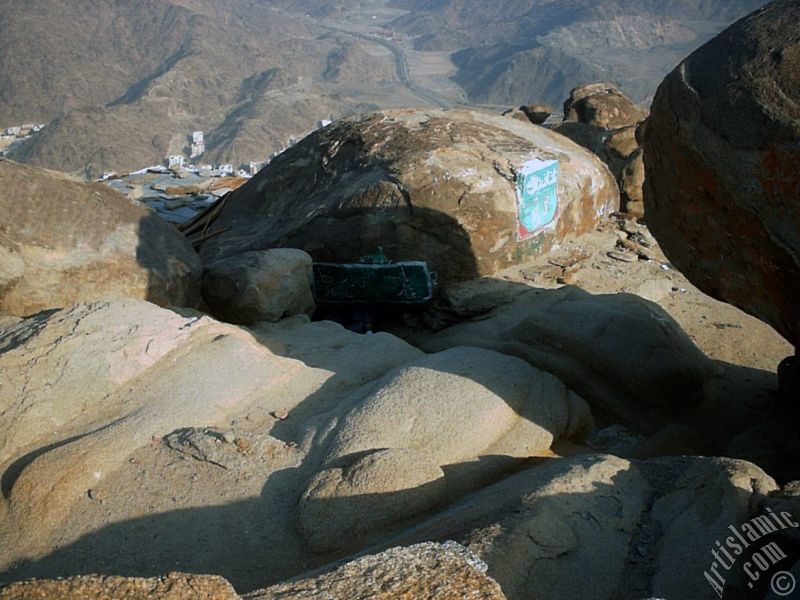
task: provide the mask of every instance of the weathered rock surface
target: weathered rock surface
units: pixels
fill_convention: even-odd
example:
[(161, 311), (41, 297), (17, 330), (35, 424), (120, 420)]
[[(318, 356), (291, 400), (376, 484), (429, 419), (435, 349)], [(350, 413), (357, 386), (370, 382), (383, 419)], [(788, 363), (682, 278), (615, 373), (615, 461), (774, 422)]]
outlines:
[[(0, 582), (36, 577), (52, 577), (96, 572), (143, 576), (179, 568), (222, 575), (239, 588), (249, 590), (281, 581), (336, 557), (314, 558), (296, 528), (297, 502), (310, 478), (321, 469), (312, 451), (314, 438), (338, 416), (368, 393), (371, 383), (396, 367), (419, 358), (423, 353), (389, 334), (357, 335), (333, 323), (311, 323), (302, 315), (273, 324), (261, 322), (252, 332), (203, 317), (182, 317), (143, 302), (127, 301), (104, 306), (74, 307), (72, 312), (21, 320), (0, 351), (0, 369), (11, 374), (10, 386), (0, 386), (4, 412), (11, 417), (3, 435), (25, 447), (0, 452), (3, 499), (0, 503), (0, 547)], [(24, 377), (24, 365), (37, 364), (30, 381)]]
[(594, 123), (566, 120), (551, 129), (565, 136), (594, 153), (607, 165), (617, 181), (620, 192), (620, 206), (623, 211), (635, 217), (644, 217), (644, 212), (642, 197), (642, 189), (644, 178), (640, 133), (646, 121), (642, 121), (639, 125), (633, 124), (609, 129)]
[(800, 161), (800, 39), (797, 34), (800, 6), (795, 0), (779, 0), (741, 20), (688, 57), (660, 84), (644, 136), (645, 192), (644, 199), (648, 222), (670, 260), (702, 291), (734, 305), (766, 321), (795, 346), (800, 346), (800, 316), (797, 300), (800, 296), (800, 176), (797, 166)]
[(613, 419), (652, 431), (662, 426), (668, 420), (663, 412), (698, 401), (711, 364), (674, 321), (658, 306), (637, 296), (624, 294), (594, 296), (574, 287), (564, 287), (556, 290), (525, 291), (510, 304), (496, 310), (489, 318), (448, 328), (422, 343), (423, 350), (435, 351), (456, 345), (469, 345), (487, 348), (523, 359), (534, 366), (557, 376), (568, 386), (591, 404), (596, 415), (613, 415)]
[(261, 321), (277, 321), (285, 317), (301, 314), (311, 314), (314, 309), (314, 299), (311, 291), (313, 278), (311, 257), (303, 251), (286, 247), (272, 250), (249, 252), (216, 262), (205, 267), (202, 282), (202, 296), (215, 316), (228, 322), (248, 325)]
[(323, 455), (324, 468), (307, 486), (299, 510), (299, 526), (312, 548), (321, 552), (352, 543), (354, 538), (429, 509), (458, 494), (476, 486), (507, 469), (517, 459), (547, 454), (555, 440), (581, 437), (593, 426), (586, 402), (568, 391), (557, 378), (526, 365), (525, 361), (478, 348), (455, 348), (419, 359), (388, 374), (378, 382), (373, 390), (339, 421)]
[(199, 300), (201, 268), (198, 256), (182, 235), (144, 208), (103, 185), (81, 183), (61, 174), (2, 160), (0, 164), (0, 263), (0, 312), (18, 315), (29, 315), (45, 309), (61, 308), (73, 303), (107, 297), (128, 297), (146, 299), (161, 305), (192, 306)]
[(570, 96), (564, 103), (563, 111), (565, 120), (590, 124), (606, 129), (615, 129), (635, 125), (647, 117), (647, 111), (631, 102), (616, 86), (610, 83), (596, 83), (575, 88), (570, 92)]
[(242, 329), (218, 323), (206, 317), (185, 318), (142, 301), (126, 300), (81, 305), (24, 320), (2, 334), (0, 363), (5, 379), (0, 396), (0, 409), (4, 416), (0, 429), (0, 464), (5, 472), (3, 486), (10, 518), (0, 520), (4, 540), (15, 530), (20, 545), (5, 545), (0, 551), (0, 562), (30, 545), (35, 549), (46, 543), (68, 511), (90, 490), (112, 475), (135, 450), (180, 427), (225, 426), (233, 419), (249, 416), (263, 420), (267, 413), (299, 402), (325, 378), (299, 362), (272, 354)]
[(406, 547), (392, 548), (378, 554), (361, 557), (328, 573), (274, 586), (245, 595), (245, 600), (290, 600), (303, 598), (323, 600), (416, 600), (420, 599), (441, 600), (505, 600), (505, 596), (497, 583), (485, 574), (486, 565), (465, 548), (454, 542), (439, 543), (424, 543)]
[(342, 466), (332, 466), (316, 474), (308, 484), (299, 504), (299, 527), (305, 539), (314, 551), (324, 552), (352, 545), (354, 540), (381, 529), (388, 529), (402, 520), (424, 512), (443, 503), (448, 496), (444, 473), (438, 464), (416, 450), (404, 448), (389, 448), (376, 450), (348, 461)]
[[(409, 543), (419, 539), (457, 539), (488, 564), (488, 574), (498, 582), (509, 600), (530, 598), (534, 589), (536, 598), (717, 598), (703, 574), (713, 559), (709, 551), (730, 534), (728, 527), (745, 521), (759, 513), (766, 496), (778, 487), (767, 474), (748, 462), (716, 458), (678, 457), (633, 462), (610, 456), (592, 455), (574, 458), (553, 459), (471, 495), (387, 543)], [(591, 577), (578, 577), (575, 573), (591, 573)]]
[[(200, 253), (205, 263), (249, 251), (281, 246), (302, 248), (318, 260), (348, 263), (382, 248), (391, 259), (425, 259), (444, 284), (490, 273), (548, 249), (567, 234), (579, 234), (594, 228), (601, 218), (618, 208), (618, 190), (608, 170), (595, 156), (547, 130), (502, 117), (462, 111), (406, 111), (386, 112), (344, 119), (315, 133), (281, 155), (244, 186), (231, 195), (215, 227), (231, 229), (204, 243)], [(556, 213), (544, 210), (525, 239), (517, 239), (521, 231), (517, 216), (517, 173), (532, 159), (559, 160)]]
[[(517, 359), (478, 348), (459, 348), (428, 356), (387, 333), (360, 337), (332, 323), (311, 323), (301, 315), (273, 325), (261, 322), (251, 332), (189, 311), (186, 317), (143, 301), (123, 300), (79, 305), (25, 319), (9, 319), (0, 335), (0, 368), (7, 378), (0, 389), (0, 466), (3, 500), (0, 504), (0, 537), (14, 542), (0, 546), (0, 580), (97, 572), (144, 575), (183, 565), (216, 573), (247, 589), (293, 576), (307, 568), (359, 550), (364, 543), (478, 487), (533, 456), (548, 455), (556, 440), (580, 436), (592, 426), (588, 406), (555, 378)], [(228, 544), (207, 544), (223, 531)], [(270, 564), (268, 573), (255, 567)]]
[[(655, 573), (648, 586), (656, 597), (712, 598), (716, 596), (703, 574), (710, 566), (711, 561), (698, 559), (691, 565), (688, 557), (712, 557), (711, 550), (730, 535), (729, 526), (739, 524), (763, 512), (764, 501), (768, 495), (779, 488), (774, 480), (756, 466), (748, 462), (721, 458), (678, 457), (652, 459), (644, 463), (658, 495), (651, 507), (649, 524), (656, 531), (661, 532), (655, 564)], [(742, 570), (740, 565), (730, 573)]]
[(116, 576), (81, 576), (60, 580), (36, 580), (11, 584), (0, 589), (0, 600), (179, 600), (239, 600), (240, 597), (226, 580), (218, 576), (171, 573), (163, 577), (153, 578), (131, 578)]

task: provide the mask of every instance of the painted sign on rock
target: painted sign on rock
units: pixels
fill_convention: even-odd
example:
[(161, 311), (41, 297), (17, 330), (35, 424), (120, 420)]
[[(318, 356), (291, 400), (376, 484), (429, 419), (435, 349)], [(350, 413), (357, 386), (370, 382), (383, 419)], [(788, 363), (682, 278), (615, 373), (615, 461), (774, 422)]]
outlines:
[(558, 207), (558, 180), (559, 162), (555, 160), (545, 160), (535, 159), (525, 163), (517, 175), (516, 185), (517, 197), (517, 240), (522, 241), (531, 238), (543, 228), (555, 220)]

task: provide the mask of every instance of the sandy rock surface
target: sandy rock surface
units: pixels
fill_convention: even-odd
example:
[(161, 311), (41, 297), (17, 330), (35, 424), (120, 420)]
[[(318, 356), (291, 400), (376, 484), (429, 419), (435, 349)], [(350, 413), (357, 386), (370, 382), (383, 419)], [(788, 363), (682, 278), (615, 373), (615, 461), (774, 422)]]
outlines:
[(199, 300), (201, 265), (195, 252), (183, 236), (145, 208), (103, 185), (82, 183), (64, 174), (0, 160), (0, 251), (0, 313), (25, 315), (109, 296), (145, 299), (160, 305), (193, 306)]
[(188, 600), (239, 600), (240, 596), (235, 591), (229, 582), (218, 576), (171, 573), (163, 577), (153, 578), (128, 578), (116, 576), (82, 576), (61, 580), (32, 581), (13, 584), (0, 589), (0, 600)]
[(589, 455), (572, 458), (546, 459), (535, 467), (512, 476), (467, 497), (419, 525), (390, 540), (389, 544), (424, 539), (457, 539), (489, 565), (487, 573), (499, 583), (508, 599), (541, 598), (636, 598), (659, 597), (712, 598), (717, 597), (703, 575), (706, 559), (717, 540), (729, 535), (728, 526), (744, 522), (763, 511), (768, 494), (779, 490), (773, 479), (753, 464), (727, 459), (695, 457), (662, 458), (645, 461), (629, 461), (608, 455)]
[(301, 579), (244, 595), (245, 600), (287, 600), (305, 598), (313, 599), (354, 600), (414, 600), (422, 598), (434, 600), (504, 600), (505, 596), (497, 582), (485, 574), (486, 565), (464, 547), (451, 541), (443, 543), (424, 543), (406, 547), (393, 548), (378, 554), (359, 558), (325, 574)]

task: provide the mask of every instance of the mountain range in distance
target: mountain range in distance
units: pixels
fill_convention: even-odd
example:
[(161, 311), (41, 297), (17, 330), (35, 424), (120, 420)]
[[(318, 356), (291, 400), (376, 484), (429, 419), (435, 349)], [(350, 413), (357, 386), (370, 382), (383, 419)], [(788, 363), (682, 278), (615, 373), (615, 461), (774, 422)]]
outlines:
[(109, 170), (124, 171), (162, 162), (167, 154), (188, 154), (192, 130), (204, 130), (206, 151), (197, 162), (242, 164), (263, 160), (316, 127), (319, 121), (379, 108), (437, 106), (469, 106), (490, 109), (543, 101), (559, 107), (572, 87), (596, 81), (613, 81), (635, 100), (647, 104), (663, 76), (686, 55), (730, 23), (766, 3), (762, 0), (513, 0), (491, 3), (478, 0), (113, 0), (5, 0), (0, 7), (0, 129), (30, 121), (48, 124), (10, 154), (15, 160), (93, 177)]

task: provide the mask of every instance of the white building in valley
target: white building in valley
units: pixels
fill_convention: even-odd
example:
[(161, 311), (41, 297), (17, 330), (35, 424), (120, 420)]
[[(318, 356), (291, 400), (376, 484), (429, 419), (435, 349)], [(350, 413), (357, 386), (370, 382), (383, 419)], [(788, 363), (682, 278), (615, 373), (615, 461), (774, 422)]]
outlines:
[(264, 167), (267, 163), (264, 161), (249, 161), (249, 174), (254, 175)]
[(185, 157), (181, 155), (171, 155), (167, 157), (168, 168), (182, 168), (185, 164)]
[(195, 131), (192, 133), (191, 158), (193, 158), (202, 155), (205, 151), (204, 140), (204, 136), (203, 131)]

